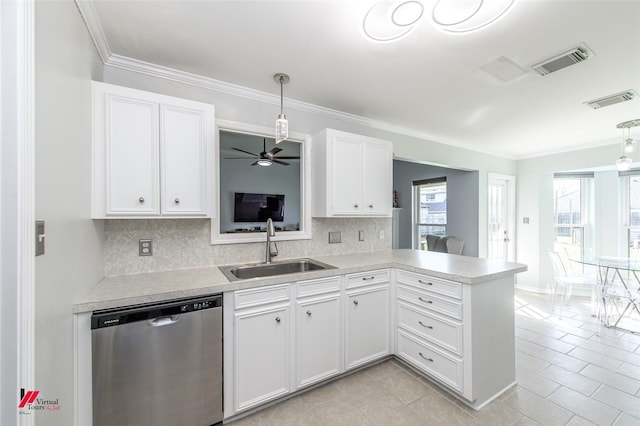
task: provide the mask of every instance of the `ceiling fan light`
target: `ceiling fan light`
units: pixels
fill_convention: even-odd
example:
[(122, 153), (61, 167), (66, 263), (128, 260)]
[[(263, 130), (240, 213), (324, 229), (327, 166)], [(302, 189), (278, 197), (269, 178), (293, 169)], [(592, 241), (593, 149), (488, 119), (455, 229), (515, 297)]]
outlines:
[(260, 159), (256, 161), (259, 166), (267, 167), (272, 165), (272, 161), (269, 159)]
[(627, 157), (623, 154), (616, 162), (616, 166), (618, 171), (626, 171), (630, 169), (632, 163), (632, 159)]

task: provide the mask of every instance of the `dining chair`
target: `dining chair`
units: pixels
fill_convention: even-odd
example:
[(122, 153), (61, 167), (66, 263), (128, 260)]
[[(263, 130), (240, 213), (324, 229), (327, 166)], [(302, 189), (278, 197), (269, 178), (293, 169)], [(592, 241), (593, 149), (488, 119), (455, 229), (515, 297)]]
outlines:
[(563, 316), (563, 310), (568, 303), (572, 293), (574, 285), (589, 288), (592, 295), (592, 311), (594, 316), (598, 316), (598, 295), (597, 277), (583, 274), (573, 273), (570, 269), (565, 266), (559, 253), (549, 249), (548, 253), (553, 267), (553, 280), (551, 305), (554, 312), (558, 310), (561, 317)]
[(548, 254), (552, 264), (553, 270), (553, 280), (551, 292), (552, 292), (551, 303), (551, 307), (554, 312), (558, 309), (558, 301), (560, 301), (560, 316), (562, 317), (564, 307), (567, 302), (571, 292), (571, 281), (568, 276), (567, 271), (558, 253), (549, 249)]
[[(588, 262), (583, 262), (573, 259), (567, 247), (563, 248), (567, 263), (563, 262), (566, 267), (567, 276), (571, 277), (572, 282), (577, 285), (581, 285), (589, 290), (591, 294), (591, 298), (592, 316), (597, 316), (598, 305), (599, 301), (598, 278), (598, 272), (597, 267)], [(592, 258), (592, 253), (586, 249), (582, 251), (585, 259)], [(592, 273), (585, 272), (587, 271)]]

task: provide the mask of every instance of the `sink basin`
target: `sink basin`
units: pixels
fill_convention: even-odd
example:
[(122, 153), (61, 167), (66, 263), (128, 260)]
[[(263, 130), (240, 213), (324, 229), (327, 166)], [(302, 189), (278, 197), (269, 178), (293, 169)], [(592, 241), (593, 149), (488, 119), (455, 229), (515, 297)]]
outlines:
[(274, 262), (270, 264), (265, 263), (244, 265), (228, 266), (219, 268), (227, 278), (231, 281), (280, 275), (330, 269), (335, 269), (335, 267), (312, 259), (305, 258), (303, 259), (295, 259), (291, 260)]

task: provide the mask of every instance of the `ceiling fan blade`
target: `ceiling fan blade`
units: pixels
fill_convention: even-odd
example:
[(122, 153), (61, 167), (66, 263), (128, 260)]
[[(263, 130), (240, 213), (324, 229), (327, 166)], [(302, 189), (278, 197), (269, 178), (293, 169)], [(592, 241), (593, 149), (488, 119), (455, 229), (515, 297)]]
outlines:
[(271, 151), (266, 152), (267, 155), (269, 155), (273, 156), (279, 152), (283, 150), (282, 149), (278, 147), (275, 147), (270, 150)]
[(300, 159), (300, 157), (298, 156), (278, 156), (273, 158), (277, 159)]
[(243, 157), (224, 157), (224, 159), (246, 159), (251, 160), (255, 158), (256, 157), (250, 157), (247, 156)]
[(255, 162), (251, 164), (251, 166), (255, 166), (258, 165), (258, 161), (255, 161)]
[(253, 153), (237, 148), (231, 148), (234, 150), (248, 154), (253, 155), (251, 156), (257, 157), (260, 155)]
[(276, 159), (272, 159), (271, 161), (275, 163), (287, 166), (289, 165), (289, 163), (281, 161)]

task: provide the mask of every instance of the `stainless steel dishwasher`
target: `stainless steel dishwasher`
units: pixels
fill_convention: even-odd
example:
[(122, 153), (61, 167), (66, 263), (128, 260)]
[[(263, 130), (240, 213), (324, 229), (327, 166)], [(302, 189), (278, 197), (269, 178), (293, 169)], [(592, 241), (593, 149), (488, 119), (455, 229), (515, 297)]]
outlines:
[(214, 295), (151, 305), (143, 305), (114, 310), (95, 311), (92, 317), (93, 425), (144, 426), (205, 426), (221, 424), (223, 416), (222, 407), (222, 295)]

